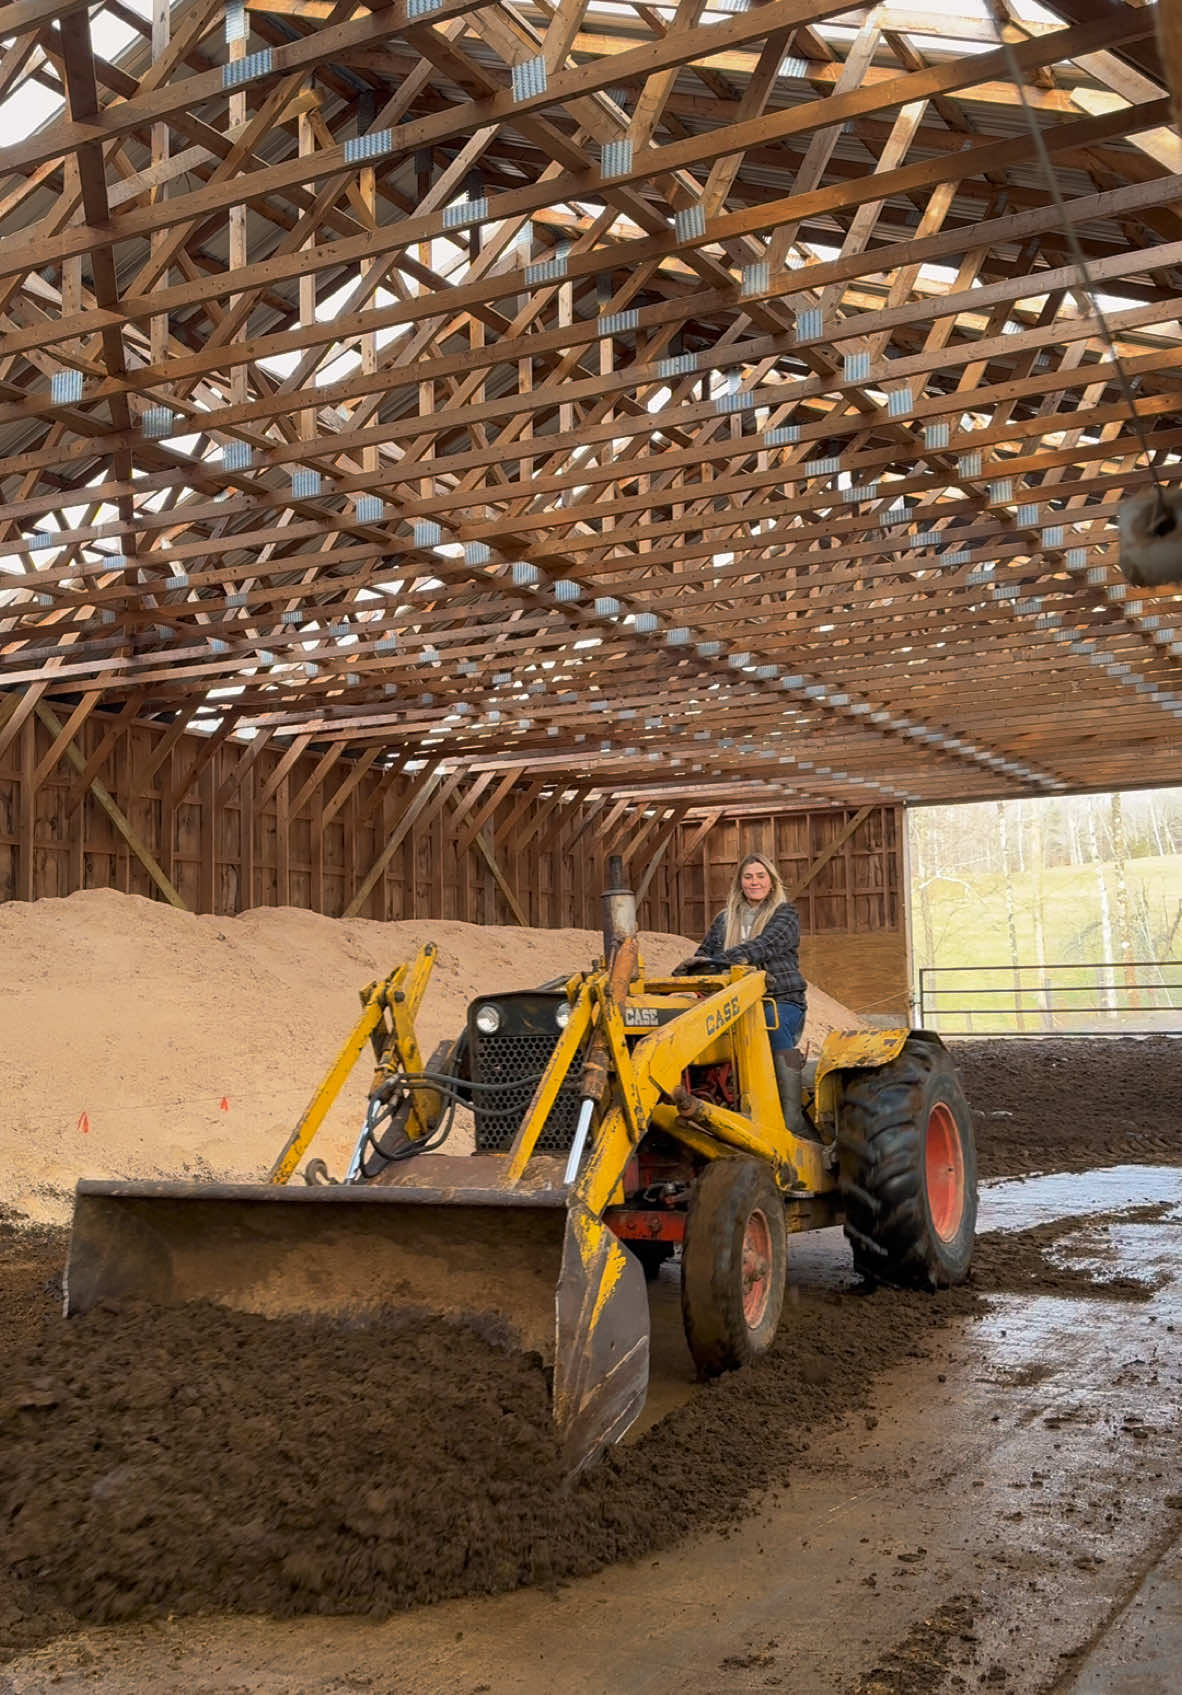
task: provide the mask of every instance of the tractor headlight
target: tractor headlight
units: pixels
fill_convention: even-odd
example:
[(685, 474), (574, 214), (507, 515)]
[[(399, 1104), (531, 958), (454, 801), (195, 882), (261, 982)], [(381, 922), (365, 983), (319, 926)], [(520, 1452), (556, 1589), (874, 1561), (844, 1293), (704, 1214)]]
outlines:
[(571, 1010), (569, 1002), (563, 1001), (555, 1009), (555, 1023), (560, 1030), (565, 1028), (569, 1021)]
[(502, 1022), (502, 1015), (500, 1009), (494, 1004), (486, 1003), (479, 1007), (475, 1015), (476, 1028), (483, 1034), (491, 1035), (500, 1029)]

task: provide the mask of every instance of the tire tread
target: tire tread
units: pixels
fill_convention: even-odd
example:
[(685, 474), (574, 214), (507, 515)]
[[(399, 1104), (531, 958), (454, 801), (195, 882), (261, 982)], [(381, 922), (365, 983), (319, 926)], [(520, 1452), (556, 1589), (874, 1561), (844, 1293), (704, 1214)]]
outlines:
[[(977, 1205), (976, 1166), (971, 1117), (948, 1052), (938, 1041), (912, 1035), (896, 1058), (884, 1067), (846, 1073), (837, 1139), (840, 1187), (845, 1211), (845, 1233), (853, 1251), (856, 1270), (872, 1280), (932, 1288), (959, 1283), (968, 1275)], [(951, 1108), (960, 1137), (965, 1165), (965, 1224), (951, 1243), (944, 1243), (931, 1228), (926, 1194), (925, 1137), (930, 1107), (937, 1099)]]

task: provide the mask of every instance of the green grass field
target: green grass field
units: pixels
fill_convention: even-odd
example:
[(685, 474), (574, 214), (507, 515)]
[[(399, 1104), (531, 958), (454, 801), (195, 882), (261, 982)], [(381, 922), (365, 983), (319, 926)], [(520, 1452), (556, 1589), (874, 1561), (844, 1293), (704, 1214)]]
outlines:
[[(1182, 1031), (1182, 856), (1132, 858), (1126, 862), (1128, 934), (1133, 961), (1178, 962), (1153, 969), (1097, 971), (1097, 962), (1123, 959), (1116, 866), (1052, 866), (1036, 878), (1030, 871), (1012, 873), (1015, 944), (1011, 952), (1005, 882), (1000, 873), (975, 872), (918, 879), (912, 890), (912, 936), (916, 971), (925, 966), (958, 967), (957, 972), (924, 980), (925, 999), (938, 990), (936, 1027), (983, 1034), (1018, 1031), (1158, 1029)], [(1110, 934), (1104, 935), (1100, 875), (1107, 891)], [(1034, 919), (1041, 884), (1042, 946)], [(1038, 960), (1068, 969), (1044, 971), (1034, 967)], [(1015, 958), (1025, 969), (1015, 975), (1011, 962)], [(969, 972), (965, 967), (987, 967), (989, 972)], [(1008, 1005), (1010, 1012), (985, 1012)]]

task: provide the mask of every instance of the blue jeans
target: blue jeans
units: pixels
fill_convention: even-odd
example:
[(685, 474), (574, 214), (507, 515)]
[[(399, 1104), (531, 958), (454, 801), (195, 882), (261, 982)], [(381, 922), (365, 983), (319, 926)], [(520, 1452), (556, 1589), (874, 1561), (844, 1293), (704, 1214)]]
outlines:
[[(770, 1045), (773, 1052), (789, 1051), (796, 1047), (805, 1023), (805, 1008), (792, 1001), (777, 1001), (773, 1003), (764, 1001), (765, 1015), (770, 1034)], [(772, 1028), (778, 1015), (778, 1028)]]

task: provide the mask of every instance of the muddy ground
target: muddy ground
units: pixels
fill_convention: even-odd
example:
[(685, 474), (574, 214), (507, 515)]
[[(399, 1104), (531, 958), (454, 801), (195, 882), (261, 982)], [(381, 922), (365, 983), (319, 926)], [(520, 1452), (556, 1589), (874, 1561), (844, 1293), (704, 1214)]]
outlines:
[(473, 1331), (435, 1319), (389, 1319), (365, 1326), (264, 1319), (201, 1306), (169, 1310), (132, 1305), (41, 1325), (38, 1341), (11, 1352), (0, 1402), (0, 1439), (6, 1459), (0, 1504), (7, 1586), (0, 1612), (10, 1649), (74, 1618), (97, 1622), (228, 1609), (276, 1614), (388, 1612), (454, 1596), (557, 1583), (736, 1520), (753, 1493), (752, 1452), (759, 1452), (759, 1481), (786, 1479), (809, 1430), (864, 1402), (876, 1373), (923, 1350), (930, 1332), (977, 1302), (967, 1290), (934, 1300), (919, 1294), (826, 1291), (797, 1298), (776, 1351), (751, 1372), (721, 1379), (570, 1485), (550, 1433), (547, 1384), (540, 1357), (500, 1350)]
[[(382, 1616), (453, 1597), (557, 1586), (624, 1560), (634, 1562), (713, 1531), (729, 1535), (797, 1471), (840, 1420), (855, 1412), (872, 1429), (875, 1384), (942, 1347), (944, 1327), (1010, 1292), (1146, 1300), (1156, 1285), (1093, 1252), (1086, 1266), (1065, 1266), (1057, 1248), (1079, 1220), (981, 1238), (973, 1288), (937, 1297), (857, 1289), (850, 1278), (797, 1288), (775, 1351), (758, 1368), (706, 1387), (573, 1485), (565, 1483), (549, 1433), (542, 1363), (440, 1322), (399, 1320), (353, 1329), (212, 1312), (109, 1308), (64, 1325), (58, 1315), (63, 1233), (0, 1226), (0, 1660), (84, 1623), (183, 1617), (197, 1613)], [(1143, 1159), (1182, 1164), (1182, 1134), (1166, 1101), (1182, 1099), (1174, 1043), (964, 1045), (956, 1050), (978, 1118), (982, 1171), (995, 1176)], [(936, 1639), (955, 1648), (973, 1608), (960, 1596), (930, 1623)], [(922, 1690), (879, 1667), (867, 1671), (864, 1689)], [(1124, 1222), (1149, 1224), (1161, 1209), (1124, 1210)], [(938, 1659), (905, 1642), (902, 1663)]]
[(950, 1044), (974, 1118), (981, 1178), (985, 1179), (1035, 1171), (1082, 1171), (1122, 1163), (1172, 1164), (1182, 1161), (1182, 1039), (1156, 1036), (1144, 1038), (1080, 1039), (1015, 1039), (993, 1042), (959, 1041)]

